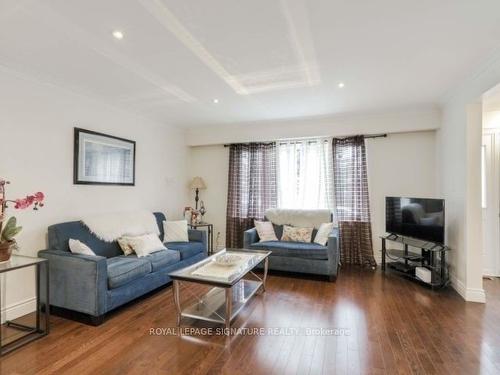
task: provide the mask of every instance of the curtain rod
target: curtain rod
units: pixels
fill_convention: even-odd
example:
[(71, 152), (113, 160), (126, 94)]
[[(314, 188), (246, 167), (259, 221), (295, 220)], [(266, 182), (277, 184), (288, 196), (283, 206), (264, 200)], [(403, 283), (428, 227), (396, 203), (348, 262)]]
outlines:
[(386, 133), (381, 133), (383, 134), (376, 134), (368, 135), (364, 135), (364, 138), (384, 138), (388, 136)]
[[(380, 134), (374, 134), (364, 135), (362, 136), (366, 139), (380, 138), (384, 138), (388, 136), (387, 133), (382, 133)], [(252, 143), (256, 143), (271, 144), (279, 142), (279, 140), (275, 142), (254, 142), (242, 143), (224, 144), (224, 147), (229, 147), (234, 144), (251, 145)], [(306, 138), (308, 139), (304, 139), (304, 140), (311, 139), (313, 138)], [(349, 138), (347, 137), (342, 137), (345, 138)]]
[(247, 143), (237, 142), (239, 143), (224, 144), (224, 147), (229, 147), (233, 145), (250, 145), (258, 143), (261, 144), (270, 145), (275, 143), (277, 142), (245, 142)]

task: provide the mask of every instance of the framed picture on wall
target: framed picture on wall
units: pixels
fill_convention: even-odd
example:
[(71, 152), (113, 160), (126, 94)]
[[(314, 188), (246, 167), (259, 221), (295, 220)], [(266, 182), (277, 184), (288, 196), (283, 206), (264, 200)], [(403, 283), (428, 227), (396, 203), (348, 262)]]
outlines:
[(125, 139), (96, 132), (74, 127), (74, 184), (101, 185), (124, 185), (135, 186), (135, 159), (136, 145), (135, 141)]

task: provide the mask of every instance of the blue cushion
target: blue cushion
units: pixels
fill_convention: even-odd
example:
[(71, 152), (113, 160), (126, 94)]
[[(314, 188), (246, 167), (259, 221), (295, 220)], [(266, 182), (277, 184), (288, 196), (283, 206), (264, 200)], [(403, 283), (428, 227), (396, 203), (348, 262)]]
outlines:
[(266, 241), (264, 242), (259, 242), (249, 245), (251, 249), (267, 250), (272, 251), (272, 256), (295, 257), (295, 258), (312, 259), (324, 260), (328, 259), (327, 251), (327, 247), (314, 243), (307, 243), (283, 241)]
[(146, 259), (130, 256), (126, 257), (124, 255), (107, 259), (108, 287), (111, 289), (116, 288), (144, 276), (152, 271), (152, 266), (150, 261)]
[(168, 249), (173, 250), (180, 252), (181, 261), (182, 260), (189, 258), (198, 254), (204, 252), (204, 245), (202, 242), (198, 242), (192, 241), (194, 242), (166, 242), (165, 245)]
[[(176, 263), (180, 261), (180, 255), (178, 251), (170, 250), (161, 250), (156, 252), (155, 252), (146, 256), (142, 258), (148, 260), (151, 264), (152, 268), (152, 272), (155, 272), (172, 264)], [(135, 257), (137, 255), (130, 255)]]
[(51, 225), (48, 229), (48, 247), (51, 249), (66, 251), (70, 251), (68, 243), (70, 239), (74, 239), (79, 240), (89, 246), (95, 254), (109, 258), (123, 254), (117, 242), (106, 242), (99, 239), (80, 221), (74, 221)]

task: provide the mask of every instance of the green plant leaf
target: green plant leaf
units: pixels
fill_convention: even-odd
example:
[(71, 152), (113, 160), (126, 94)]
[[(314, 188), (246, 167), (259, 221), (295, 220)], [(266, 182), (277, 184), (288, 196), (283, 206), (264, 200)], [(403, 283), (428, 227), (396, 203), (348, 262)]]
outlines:
[(14, 217), (10, 217), (5, 226), (2, 232), (0, 237), (1, 241), (12, 241), (17, 234), (22, 230), (22, 227), (16, 227), (17, 221), (18, 220)]
[(22, 228), (23, 227), (16, 227), (14, 228), (6, 234), (6, 238), (8, 241), (12, 241), (14, 238), (16, 236), (21, 232)]

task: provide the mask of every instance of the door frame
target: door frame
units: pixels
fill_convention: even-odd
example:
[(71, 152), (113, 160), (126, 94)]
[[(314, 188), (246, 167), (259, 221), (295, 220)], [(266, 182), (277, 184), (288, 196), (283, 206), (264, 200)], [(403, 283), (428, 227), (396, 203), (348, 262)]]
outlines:
[[(482, 251), (483, 261), (483, 276), (500, 277), (500, 129), (483, 129), (481, 148), (490, 146), (490, 155), (486, 154), (485, 157), (486, 164), (485, 168), (486, 176), (486, 209), (481, 204), (482, 210), (483, 232), (483, 247)], [(487, 238), (487, 233), (491, 233), (491, 237)]]

